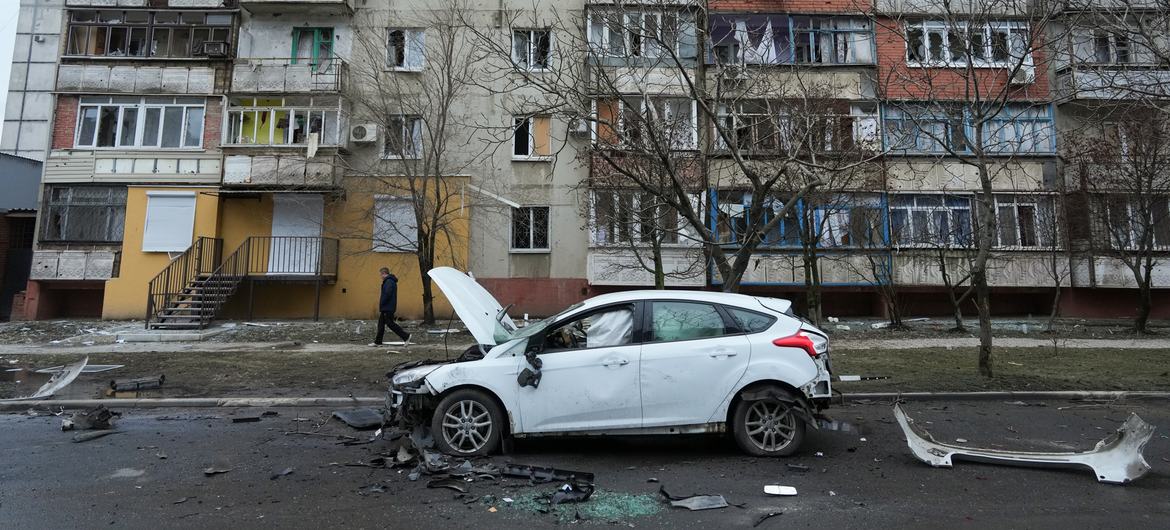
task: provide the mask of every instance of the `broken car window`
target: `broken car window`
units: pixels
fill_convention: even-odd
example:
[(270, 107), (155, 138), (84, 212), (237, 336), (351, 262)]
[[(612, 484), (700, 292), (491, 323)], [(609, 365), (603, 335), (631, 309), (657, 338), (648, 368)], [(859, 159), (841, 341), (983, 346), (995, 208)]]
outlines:
[(713, 305), (694, 302), (661, 301), (653, 303), (652, 341), (677, 341), (721, 336), (727, 333), (726, 327), (721, 316)]
[(632, 343), (633, 311), (632, 306), (621, 306), (590, 314), (559, 326), (546, 335), (544, 352), (572, 349), (579, 349), (627, 345)]

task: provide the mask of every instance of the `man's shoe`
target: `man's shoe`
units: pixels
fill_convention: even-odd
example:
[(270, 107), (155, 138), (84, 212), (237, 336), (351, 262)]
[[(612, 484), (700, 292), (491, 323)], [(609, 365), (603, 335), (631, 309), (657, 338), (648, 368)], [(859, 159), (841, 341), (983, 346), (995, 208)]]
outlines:
[(372, 342), (367, 345), (371, 347), (381, 346), (384, 345), (380, 342)]
[(412, 336), (412, 333), (408, 333), (403, 342), (404, 342), (404, 345), (408, 345)]

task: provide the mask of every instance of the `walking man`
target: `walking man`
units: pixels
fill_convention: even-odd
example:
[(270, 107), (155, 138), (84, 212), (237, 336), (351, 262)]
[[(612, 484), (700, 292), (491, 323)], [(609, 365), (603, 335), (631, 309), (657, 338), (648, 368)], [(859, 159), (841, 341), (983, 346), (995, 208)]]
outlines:
[(409, 341), (411, 335), (399, 326), (395, 320), (397, 296), (397, 277), (390, 273), (388, 268), (384, 267), (379, 270), (382, 280), (379, 303), (379, 317), (376, 336), (371, 346), (382, 345), (385, 327), (388, 327), (406, 343)]

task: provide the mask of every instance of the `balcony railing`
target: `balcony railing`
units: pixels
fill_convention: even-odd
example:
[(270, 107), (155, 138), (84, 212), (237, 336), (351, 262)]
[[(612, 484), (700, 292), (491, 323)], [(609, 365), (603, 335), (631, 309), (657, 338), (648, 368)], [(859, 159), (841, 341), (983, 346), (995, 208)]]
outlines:
[(1137, 99), (1149, 97), (1170, 97), (1170, 70), (1153, 68), (1123, 67), (1116, 68), (1105, 67), (1095, 68), (1067, 68), (1058, 72), (1056, 85), (1057, 99), (1063, 101), (1078, 99)]
[(230, 155), (225, 158), (223, 186), (273, 189), (300, 188), (327, 189), (336, 187), (339, 161), (335, 155), (310, 158), (299, 155), (284, 156), (244, 155)]
[(235, 64), (232, 77), (232, 93), (243, 93), (293, 94), (300, 93), (328, 93), (341, 91), (345, 65), (341, 59), (335, 57), (330, 59), (313, 63), (308, 59), (270, 58), (259, 58), (240, 60)]

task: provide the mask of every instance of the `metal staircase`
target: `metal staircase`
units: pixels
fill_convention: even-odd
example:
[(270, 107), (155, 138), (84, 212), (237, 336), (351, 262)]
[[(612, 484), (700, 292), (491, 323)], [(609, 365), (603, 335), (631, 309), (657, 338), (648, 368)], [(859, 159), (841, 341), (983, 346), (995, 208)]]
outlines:
[(335, 280), (337, 272), (339, 243), (337, 239), (293, 236), (253, 236), (245, 239), (241, 245), (221, 261), (222, 239), (200, 237), (193, 246), (175, 259), (149, 283), (146, 317), (147, 329), (202, 329), (207, 327), (244, 281), (262, 279), (289, 281), (308, 280), (317, 282), (319, 306), (320, 282)]

